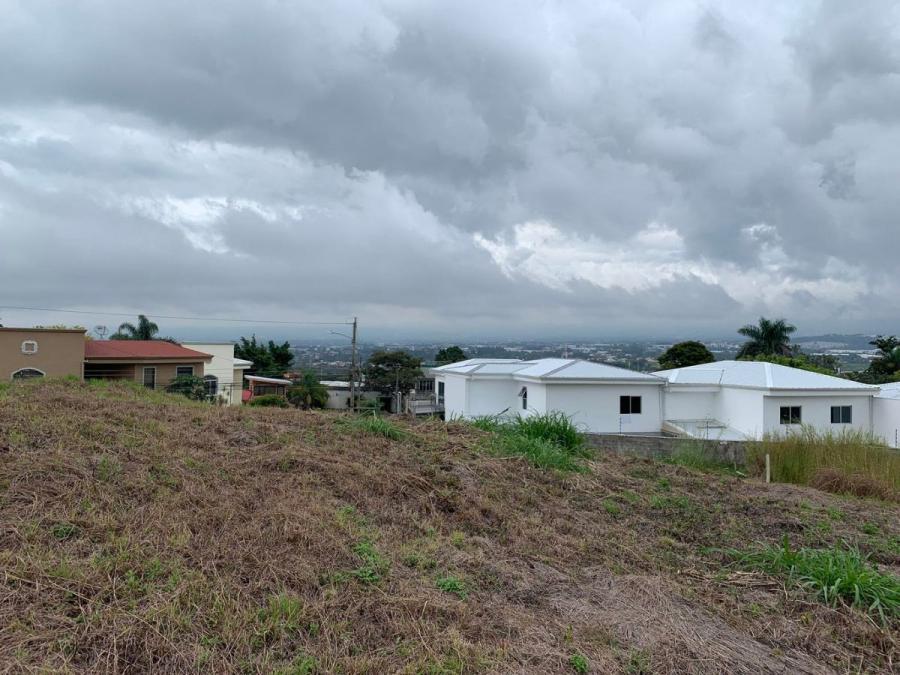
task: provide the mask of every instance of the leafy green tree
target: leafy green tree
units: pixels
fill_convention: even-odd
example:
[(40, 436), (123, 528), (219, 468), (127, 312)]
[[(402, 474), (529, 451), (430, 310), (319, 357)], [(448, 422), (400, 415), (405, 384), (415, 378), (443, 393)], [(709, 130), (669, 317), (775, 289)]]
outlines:
[(157, 324), (151, 321), (144, 315), (139, 314), (137, 325), (129, 322), (122, 323), (118, 328), (117, 332), (110, 336), (110, 339), (117, 340), (154, 340), (159, 331)]
[(879, 350), (879, 354), (870, 364), (867, 370), (877, 383), (888, 382), (900, 378), (900, 341), (894, 336), (883, 337), (879, 335), (870, 343)]
[(661, 369), (665, 370), (715, 362), (715, 357), (704, 344), (698, 341), (684, 341), (671, 346), (662, 354), (657, 359)]
[(417, 379), (422, 376), (421, 359), (417, 358), (402, 350), (394, 351), (379, 350), (373, 353), (369, 358), (366, 369), (367, 385), (371, 388), (386, 394), (396, 391), (407, 391), (413, 388)]
[(312, 371), (305, 370), (302, 374), (300, 379), (287, 391), (287, 397), (289, 401), (295, 405), (304, 409), (317, 408), (324, 408), (328, 402), (329, 396), (327, 388), (318, 379)]
[(462, 349), (458, 346), (454, 345), (449, 347), (443, 348), (436, 353), (435, 358), (435, 362), (439, 365), (443, 365), (463, 361), (468, 358)]
[(295, 358), (288, 342), (277, 344), (270, 339), (267, 343), (259, 342), (254, 334), (249, 340), (245, 337), (241, 337), (239, 343), (235, 345), (235, 357), (253, 362), (253, 366), (247, 369), (248, 374), (252, 374), (269, 377), (283, 377), (285, 372), (289, 370)]
[(763, 355), (777, 355), (790, 356), (792, 352), (790, 345), (790, 335), (796, 331), (796, 327), (787, 323), (784, 319), (772, 320), (761, 317), (757, 325), (748, 324), (739, 329), (738, 333), (748, 338), (747, 342), (742, 346), (737, 355), (738, 359)]

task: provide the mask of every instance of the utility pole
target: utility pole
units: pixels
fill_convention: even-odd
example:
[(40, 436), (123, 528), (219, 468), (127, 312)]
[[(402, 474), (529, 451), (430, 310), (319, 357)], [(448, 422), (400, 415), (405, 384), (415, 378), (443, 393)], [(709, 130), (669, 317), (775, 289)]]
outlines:
[(349, 385), (351, 409), (355, 411), (357, 407), (356, 394), (357, 362), (357, 317), (354, 317), (352, 325), (351, 350), (351, 359), (350, 380)]

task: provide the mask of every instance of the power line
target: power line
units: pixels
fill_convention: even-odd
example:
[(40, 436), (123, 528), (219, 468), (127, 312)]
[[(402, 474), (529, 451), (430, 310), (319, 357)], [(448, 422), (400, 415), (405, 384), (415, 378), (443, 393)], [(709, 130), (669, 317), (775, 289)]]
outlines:
[(220, 318), (177, 316), (149, 314), (140, 312), (124, 313), (62, 309), (12, 306), (0, 306), (0, 309), (9, 310), (53, 312), (100, 316), (112, 316), (133, 318), (141, 313), (148, 318), (159, 319), (201, 321), (210, 321), (226, 323), (275, 324), (284, 325), (318, 325), (331, 326), (354, 325), (354, 321), (331, 322), (325, 321), (287, 321), (279, 320)]

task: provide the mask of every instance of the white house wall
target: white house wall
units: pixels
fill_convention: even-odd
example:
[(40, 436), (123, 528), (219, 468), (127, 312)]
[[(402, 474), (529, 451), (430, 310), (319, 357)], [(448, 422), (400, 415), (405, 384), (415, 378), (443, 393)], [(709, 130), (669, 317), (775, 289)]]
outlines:
[(436, 377), (436, 389), (441, 381), (444, 383), (444, 415), (447, 420), (464, 417), (468, 416), (467, 407), (467, 379), (461, 376), (445, 375), (441, 377)]
[(881, 398), (875, 397), (873, 403), (874, 433), (882, 439), (891, 447), (900, 448), (900, 399)]
[(471, 417), (488, 416), (494, 416), (504, 413), (508, 415), (514, 415), (521, 412), (521, 400), (517, 395), (524, 384), (508, 378), (498, 379), (484, 379), (474, 378), (468, 382), (468, 397), (467, 416)]
[[(548, 412), (548, 385), (537, 383), (530, 383), (520, 382), (519, 387), (516, 392), (517, 398), (517, 409), (514, 411), (522, 415), (526, 415), (543, 414)], [(521, 404), (521, 399), (517, 397), (522, 386), (527, 387), (527, 399), (528, 407), (527, 411), (522, 409)]]
[(671, 389), (665, 393), (665, 419), (672, 420), (693, 420), (716, 419), (717, 411), (717, 392), (699, 392), (687, 390)]
[[(559, 411), (570, 417), (574, 423), (584, 430), (594, 433), (660, 433), (662, 424), (661, 411), (662, 387), (657, 385), (609, 384), (562, 384), (552, 383), (547, 385), (547, 397), (546, 406), (548, 411)], [(620, 415), (620, 398), (624, 395), (642, 397), (641, 407), (642, 411), (640, 415)]]
[[(821, 396), (779, 396), (765, 396), (765, 431), (773, 433), (782, 433), (789, 430), (789, 426), (780, 424), (780, 408), (784, 406), (802, 406), (801, 417), (803, 424), (824, 432), (831, 431), (838, 433), (845, 429), (859, 430), (868, 432), (872, 430), (872, 396), (825, 395)], [(831, 406), (852, 406), (852, 424), (831, 424)]]
[(230, 343), (212, 343), (184, 342), (184, 346), (199, 352), (209, 354), (214, 358), (204, 366), (203, 375), (214, 375), (218, 380), (218, 390), (221, 397), (229, 404), (241, 404), (241, 395), (242, 381), (234, 387), (234, 345)]
[(758, 390), (723, 387), (717, 395), (717, 402), (715, 413), (711, 417), (744, 434), (751, 437), (761, 437), (765, 429), (764, 408), (764, 392)]

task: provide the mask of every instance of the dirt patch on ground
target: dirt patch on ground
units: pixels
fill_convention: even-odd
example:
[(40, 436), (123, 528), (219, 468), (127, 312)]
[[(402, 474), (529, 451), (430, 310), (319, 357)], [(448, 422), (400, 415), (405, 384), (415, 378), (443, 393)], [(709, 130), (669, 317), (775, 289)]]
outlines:
[(591, 672), (891, 672), (898, 658), (898, 626), (881, 626), (854, 609), (826, 607), (764, 575), (729, 568), (725, 549), (779, 543), (785, 534), (795, 546), (856, 545), (886, 569), (900, 565), (900, 509), (893, 503), (831, 496), (806, 487), (774, 486), (637, 459), (599, 456), (584, 475), (535, 470), (520, 459), (488, 457), (479, 449), (482, 433), (461, 424), (404, 422), (409, 435), (401, 442), (362, 433), (338, 415), (272, 409), (216, 408), (120, 386), (46, 382), (17, 384), (0, 397), (0, 669), (138, 672), (517, 672), (573, 672), (581, 656)]

